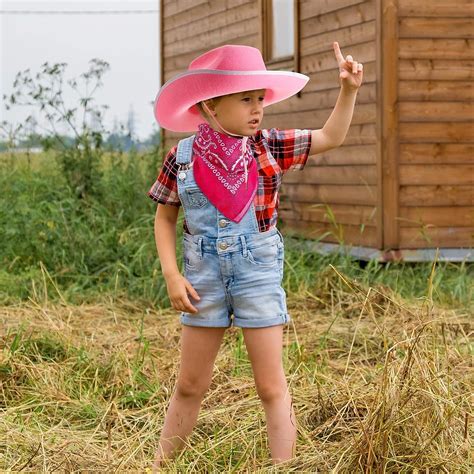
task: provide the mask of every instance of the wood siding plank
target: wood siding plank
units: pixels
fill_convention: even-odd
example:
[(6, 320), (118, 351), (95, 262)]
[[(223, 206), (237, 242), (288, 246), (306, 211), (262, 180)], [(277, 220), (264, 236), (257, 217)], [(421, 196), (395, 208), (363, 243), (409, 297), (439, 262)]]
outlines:
[(349, 184), (364, 185), (366, 184), (373, 185), (377, 184), (376, 167), (372, 165), (358, 165), (354, 166), (315, 166), (306, 168), (303, 170), (293, 170), (297, 172), (289, 172), (284, 175), (283, 180), (284, 183), (301, 184)]
[(470, 0), (431, 0), (427, 1), (411, 0), (399, 0), (399, 14), (401, 17), (408, 16), (412, 17), (416, 16), (431, 17), (466, 17), (474, 15), (474, 3)]
[(427, 80), (401, 80), (399, 83), (399, 101), (458, 101), (463, 102), (474, 100), (474, 85), (472, 81)]
[[(352, 45), (375, 40), (375, 21), (371, 21), (364, 23), (350, 26), (337, 31), (337, 39), (342, 50), (347, 47), (352, 49)], [(332, 31), (313, 35), (301, 40), (301, 47), (305, 55), (315, 54), (327, 51), (330, 46), (331, 48), (335, 33)]]
[[(191, 41), (187, 38), (184, 40), (168, 43), (165, 39), (164, 50), (165, 57), (177, 56), (190, 53), (195, 50), (196, 45), (219, 45), (229, 42), (232, 38), (246, 37), (258, 32), (260, 24), (259, 19), (254, 17), (252, 20), (245, 20), (220, 28), (208, 30), (200, 34), (193, 36)], [(206, 50), (210, 48), (208, 46)]]
[(432, 123), (402, 122), (399, 127), (399, 132), (400, 140), (404, 142), (420, 143), (425, 142), (432, 143), (461, 142), (470, 143), (474, 142), (474, 123), (456, 123), (446, 122)]
[(173, 0), (175, 1), (165, 2), (165, 18), (169, 16), (177, 14), (181, 14), (185, 12), (198, 6), (203, 7), (208, 3), (208, 0)]
[(423, 144), (411, 144), (405, 143), (400, 145), (400, 163), (413, 164), (463, 164), (474, 163), (474, 144), (441, 143)]
[(376, 145), (357, 145), (347, 146), (345, 145), (340, 147), (330, 150), (318, 155), (314, 155), (310, 157), (306, 167), (311, 166), (318, 166), (325, 165), (329, 166), (348, 165), (376, 165)]
[(413, 206), (417, 207), (424, 206), (469, 206), (474, 205), (474, 194), (472, 185), (411, 185), (407, 186), (401, 186), (400, 191), (400, 206)]
[[(269, 113), (265, 113), (262, 125), (263, 128), (267, 128), (276, 127), (280, 124), (285, 124), (285, 128), (319, 128), (323, 126), (331, 114), (333, 107), (327, 109), (300, 111), (297, 113), (292, 112), (276, 114)], [(376, 103), (360, 104), (355, 108), (351, 124), (355, 125), (375, 123), (376, 119)]]
[(455, 59), (451, 60), (441, 59), (414, 59), (401, 59), (399, 62), (399, 68), (400, 80), (462, 80), (462, 81), (474, 79), (474, 61), (470, 60), (465, 60)]
[(375, 226), (376, 221), (375, 217), (376, 213), (376, 208), (372, 206), (336, 205), (313, 204), (303, 203), (293, 201), (289, 202), (281, 202), (278, 211), (279, 215), (283, 220), (288, 219), (330, 223), (334, 222), (338, 224), (343, 224)]
[(430, 227), (428, 226), (424, 228), (404, 227), (400, 228), (400, 240), (402, 248), (435, 248), (439, 247), (444, 248), (454, 247), (461, 248), (465, 247), (468, 248), (473, 247), (474, 241), (474, 227)]
[(402, 59), (431, 59), (435, 57), (439, 59), (470, 60), (474, 59), (474, 40), (468, 39), (399, 39), (399, 57)]
[(408, 207), (402, 206), (400, 209), (400, 225), (403, 227), (418, 227), (427, 225), (441, 227), (474, 227), (474, 206), (451, 206), (441, 207), (437, 206), (415, 207)]
[(400, 166), (400, 181), (401, 185), (463, 185), (474, 184), (474, 164), (461, 164), (457, 165), (447, 164), (435, 164), (431, 165), (419, 164), (404, 164)]
[(434, 102), (424, 101), (404, 101), (399, 103), (399, 114), (400, 122), (434, 122), (438, 121), (463, 122), (474, 121), (474, 101), (460, 102), (445, 102), (438, 101)]
[[(342, 9), (355, 5), (362, 4), (366, 1), (364, 0), (320, 0), (316, 1), (312, 0), (301, 0), (300, 8), (301, 10), (300, 16), (301, 20), (305, 20), (312, 17), (320, 16)], [(367, 3), (373, 3), (372, 1)]]
[(402, 17), (400, 20), (400, 38), (474, 38), (474, 18), (463, 18), (429, 17)]
[(196, 21), (196, 19), (179, 27), (174, 28), (166, 32), (166, 36), (167, 44), (171, 44), (188, 39), (193, 39), (202, 34), (217, 29), (227, 27), (230, 25), (255, 18), (258, 14), (257, 3), (251, 2), (243, 5), (239, 5), (224, 12), (218, 12), (207, 16)]
[(301, 235), (310, 239), (321, 240), (325, 242), (332, 242), (342, 244), (360, 245), (362, 246), (373, 247), (377, 244), (376, 237), (376, 232), (375, 227), (365, 226), (357, 226), (347, 225), (334, 227), (333, 225), (309, 221), (287, 219), (283, 220), (280, 228), (284, 233), (289, 235), (294, 234)]
[(238, 7), (247, 3), (255, 3), (254, 0), (221, 0), (217, 1), (208, 1), (204, 3), (197, 3), (191, 8), (184, 11), (176, 11), (170, 15), (169, 9), (165, 8), (165, 31), (169, 32), (169, 31), (184, 25), (190, 25), (195, 22), (205, 21), (205, 18), (217, 13), (222, 13), (230, 9)]
[(376, 204), (376, 187), (367, 185), (329, 185), (299, 184), (284, 185), (283, 183), (281, 188), (282, 194), (286, 196), (290, 199), (302, 202), (337, 204), (344, 204), (351, 203), (354, 205), (372, 206)]
[(301, 39), (317, 34), (333, 31), (337, 34), (337, 30), (353, 25), (370, 21), (375, 19), (375, 9), (372, 1), (365, 1), (365, 2), (339, 9), (333, 12), (330, 12), (323, 15), (314, 16), (300, 22)]

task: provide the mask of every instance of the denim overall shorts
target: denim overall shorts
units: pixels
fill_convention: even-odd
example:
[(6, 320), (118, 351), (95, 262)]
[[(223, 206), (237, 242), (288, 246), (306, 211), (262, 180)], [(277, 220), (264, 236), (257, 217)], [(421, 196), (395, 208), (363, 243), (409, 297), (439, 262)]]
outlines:
[(196, 290), (201, 299), (197, 301), (190, 296), (190, 301), (197, 308), (198, 313), (181, 312), (181, 324), (205, 327), (230, 327), (231, 325), (248, 328), (257, 328), (285, 324), (290, 321), (286, 304), (286, 294), (281, 285), (283, 275), (284, 249), (283, 237), (276, 227), (260, 233), (253, 202), (239, 223), (234, 222), (224, 216), (206, 197), (195, 182), (192, 164), (192, 154), (194, 135), (179, 141), (177, 149), (177, 162), (178, 166), (177, 181), (178, 193), (184, 212), (186, 223), (190, 233), (183, 232), (184, 275)]

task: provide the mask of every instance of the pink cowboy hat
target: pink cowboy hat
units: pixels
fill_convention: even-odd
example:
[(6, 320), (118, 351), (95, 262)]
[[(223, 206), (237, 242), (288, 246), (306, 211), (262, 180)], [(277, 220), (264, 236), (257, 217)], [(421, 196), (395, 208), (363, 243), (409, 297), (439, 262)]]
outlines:
[(194, 59), (189, 66), (187, 71), (177, 75), (166, 82), (159, 91), (155, 100), (154, 109), (155, 118), (161, 127), (177, 132), (192, 132), (197, 130), (198, 126), (203, 120), (195, 104), (203, 100), (219, 96), (250, 90), (266, 89), (265, 99), (263, 105), (267, 106), (283, 100), (299, 92), (309, 80), (308, 76), (296, 72), (267, 70), (260, 51), (254, 47), (239, 45), (225, 45), (211, 50)]

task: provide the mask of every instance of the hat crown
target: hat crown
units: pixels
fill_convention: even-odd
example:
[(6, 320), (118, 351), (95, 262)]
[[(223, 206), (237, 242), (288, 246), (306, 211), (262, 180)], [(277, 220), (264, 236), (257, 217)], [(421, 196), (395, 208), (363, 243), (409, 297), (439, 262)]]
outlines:
[(259, 49), (253, 47), (242, 45), (224, 45), (213, 49), (194, 59), (189, 65), (188, 70), (204, 69), (230, 71), (266, 71), (266, 67)]

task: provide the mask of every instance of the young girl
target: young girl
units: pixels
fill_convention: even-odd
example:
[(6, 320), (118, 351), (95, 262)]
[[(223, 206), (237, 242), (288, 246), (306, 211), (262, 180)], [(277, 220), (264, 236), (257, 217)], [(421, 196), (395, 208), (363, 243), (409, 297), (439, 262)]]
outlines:
[[(362, 80), (362, 65), (348, 56), (344, 60), (338, 45), (333, 43), (340, 72), (341, 90), (333, 112), (322, 129), (314, 130), (259, 129), (265, 107), (294, 95), (304, 87), (309, 78), (302, 74), (285, 71), (267, 71), (259, 49), (246, 46), (227, 45), (213, 49), (195, 59), (186, 71), (165, 82), (155, 101), (155, 116), (159, 124), (168, 130), (194, 133), (169, 151), (157, 179), (147, 194), (158, 203), (155, 221), (156, 245), (171, 304), (181, 313), (182, 332), (179, 376), (164, 422), (154, 465), (156, 470), (166, 458), (173, 458), (184, 445), (196, 422), (202, 400), (211, 382), (214, 362), (226, 328), (232, 325), (241, 327), (253, 371), (257, 391), (265, 412), (271, 457), (274, 464), (293, 458), (295, 452), (296, 422), (282, 364), (282, 346), (283, 328), (290, 320), (286, 306), (285, 292), (281, 286), (284, 257), (283, 237), (276, 227), (279, 188), (282, 175), (290, 169), (303, 169), (309, 156), (337, 147), (344, 141), (352, 116), (357, 92)], [(176, 259), (176, 223), (180, 205), (184, 212), (183, 248), (184, 276), (180, 273)]]

